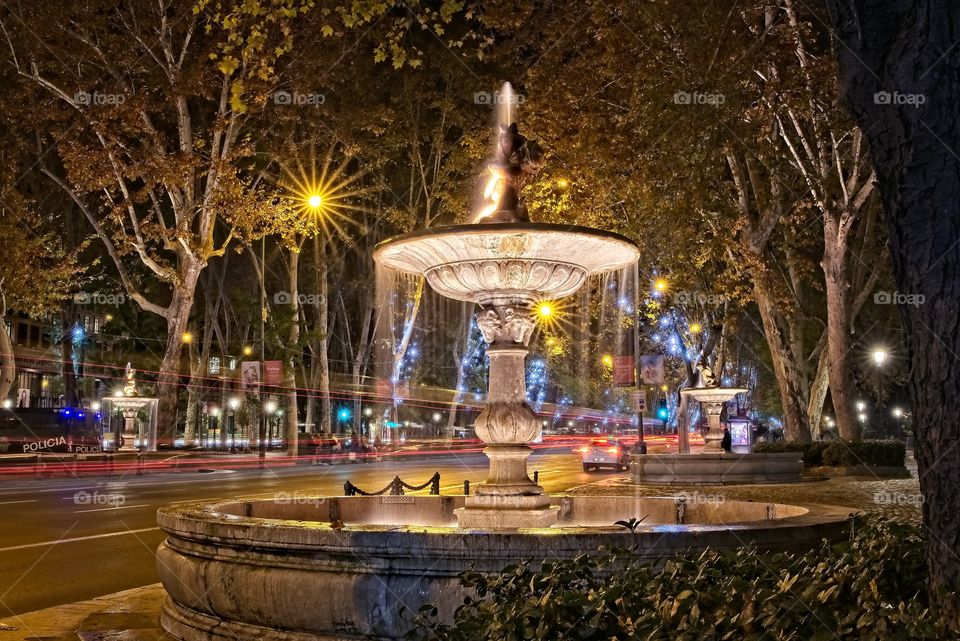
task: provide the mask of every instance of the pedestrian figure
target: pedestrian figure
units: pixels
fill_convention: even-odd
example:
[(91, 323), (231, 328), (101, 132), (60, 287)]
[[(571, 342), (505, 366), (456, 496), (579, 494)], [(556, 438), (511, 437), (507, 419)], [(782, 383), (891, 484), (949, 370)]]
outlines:
[(725, 452), (730, 453), (732, 449), (732, 439), (731, 434), (728, 428), (724, 427), (722, 440), (721, 441), (721, 447)]

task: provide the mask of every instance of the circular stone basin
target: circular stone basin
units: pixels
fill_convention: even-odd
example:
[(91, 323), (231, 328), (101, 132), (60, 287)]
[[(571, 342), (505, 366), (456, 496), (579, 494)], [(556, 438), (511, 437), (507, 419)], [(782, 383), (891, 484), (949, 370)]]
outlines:
[[(184, 640), (314, 640), (401, 639), (409, 627), (409, 620), (423, 604), (433, 603), (447, 622), (466, 595), (456, 575), (470, 568), (494, 573), (515, 562), (569, 559), (602, 547), (632, 548), (636, 557), (655, 564), (676, 553), (707, 548), (733, 549), (748, 545), (771, 550), (804, 550), (825, 539), (840, 539), (847, 533), (846, 520), (855, 510), (829, 506), (730, 501), (714, 495), (693, 494), (675, 497), (636, 497), (554, 496), (551, 501), (559, 507), (559, 523), (551, 528), (507, 530), (467, 530), (457, 528), (455, 510), (463, 506), (463, 496), (405, 496), (331, 497), (290, 495), (269, 499), (206, 501), (160, 508), (157, 521), (167, 537), (157, 552), (158, 571), (168, 595), (160, 621), (171, 635)], [(644, 519), (634, 532), (614, 524), (615, 520)]]
[(563, 298), (577, 292), (589, 275), (622, 268), (635, 263), (640, 252), (632, 241), (615, 233), (577, 226), (533, 223), (505, 223), (446, 226), (416, 232), (385, 241), (377, 246), (373, 256), (377, 263), (406, 273), (423, 274), (434, 290), (445, 297), (484, 304)]

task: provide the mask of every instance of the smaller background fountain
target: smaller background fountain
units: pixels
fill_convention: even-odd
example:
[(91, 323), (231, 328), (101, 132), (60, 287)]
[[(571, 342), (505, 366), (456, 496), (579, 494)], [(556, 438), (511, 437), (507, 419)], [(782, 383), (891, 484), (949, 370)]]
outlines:
[[(128, 362), (125, 373), (125, 384), (120, 395), (104, 397), (101, 401), (106, 404), (107, 414), (112, 417), (114, 408), (119, 410), (124, 420), (123, 427), (114, 436), (115, 451), (124, 452), (147, 451), (156, 451), (157, 445), (156, 433), (157, 407), (158, 398), (139, 396), (135, 379), (136, 371)], [(145, 421), (140, 419), (140, 413), (144, 408), (148, 408), (149, 418)]]

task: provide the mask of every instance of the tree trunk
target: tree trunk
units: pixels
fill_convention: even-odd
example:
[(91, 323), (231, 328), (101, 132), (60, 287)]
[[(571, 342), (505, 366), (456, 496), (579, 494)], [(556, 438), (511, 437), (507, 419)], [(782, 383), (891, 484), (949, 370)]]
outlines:
[(158, 378), (158, 397), (157, 446), (162, 447), (172, 447), (176, 438), (178, 398), (183, 335), (187, 329), (196, 289), (197, 282), (202, 268), (199, 260), (183, 257), (180, 283), (173, 293), (171, 302), (167, 309), (167, 341)]
[(68, 407), (76, 406), (78, 401), (76, 373), (73, 361), (74, 352), (73, 347), (73, 328), (76, 318), (71, 304), (65, 303), (61, 308), (61, 368), (64, 384), (64, 404)]
[(764, 330), (770, 350), (775, 377), (777, 382), (784, 413), (784, 433), (787, 441), (810, 442), (810, 430), (807, 421), (807, 404), (800, 373), (791, 350), (787, 329), (782, 326), (778, 311), (766, 290), (760, 283), (760, 278), (755, 278), (753, 290), (755, 299), (760, 312)]
[(817, 440), (822, 439), (823, 408), (829, 384), (828, 354), (826, 347), (820, 353), (816, 370), (810, 386), (810, 396), (807, 413), (812, 439)]
[[(909, 385), (925, 526), (930, 587), (934, 591), (960, 592), (960, 404), (960, 328), (957, 318), (960, 301), (960, 163), (956, 150), (960, 148), (960, 49), (954, 45), (960, 29), (960, 6), (952, 0), (831, 0), (829, 4), (839, 37), (840, 85), (845, 100), (868, 139), (887, 218), (899, 301), (910, 368)], [(960, 616), (956, 599), (943, 599), (937, 612), (956, 624)], [(913, 100), (913, 104), (898, 103), (896, 98)]]
[(14, 382), (16, 372), (15, 357), (13, 350), (13, 345), (10, 336), (8, 335), (3, 317), (7, 313), (6, 300), (1, 289), (0, 292), (0, 315), (0, 323), (4, 323), (0, 328), (0, 400), (4, 400), (8, 398)]
[(319, 294), (317, 331), (320, 335), (317, 342), (317, 358), (319, 362), (319, 384), (317, 390), (320, 396), (320, 429), (324, 432), (331, 433), (331, 401), (330, 394), (329, 343), (328, 333), (329, 327), (329, 309), (328, 296), (329, 292), (328, 273), (324, 248), (324, 241), (317, 235), (313, 235), (314, 244), (317, 287)]
[(288, 284), (293, 315), (290, 330), (288, 348), (290, 352), (284, 371), (284, 385), (285, 389), (284, 404), (285, 409), (283, 417), (289, 456), (296, 456), (298, 452), (298, 399), (296, 381), (297, 346), (300, 338), (298, 277), (299, 271), (299, 249), (291, 249), (289, 258)]
[(860, 441), (862, 436), (862, 424), (858, 419), (854, 405), (856, 392), (850, 361), (851, 299), (846, 257), (847, 243), (840, 237), (838, 217), (824, 213), (824, 252), (822, 265), (825, 277), (825, 286), (827, 302), (827, 342), (830, 394), (835, 414), (838, 431), (841, 438), (848, 441)]

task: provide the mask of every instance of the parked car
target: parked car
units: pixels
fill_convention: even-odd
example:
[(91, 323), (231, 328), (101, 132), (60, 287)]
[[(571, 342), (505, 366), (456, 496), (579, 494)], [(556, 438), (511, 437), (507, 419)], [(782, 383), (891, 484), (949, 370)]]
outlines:
[(607, 438), (593, 439), (587, 444), (577, 449), (581, 456), (584, 471), (589, 472), (604, 467), (619, 471), (628, 469), (630, 456), (628, 447), (616, 440)]

